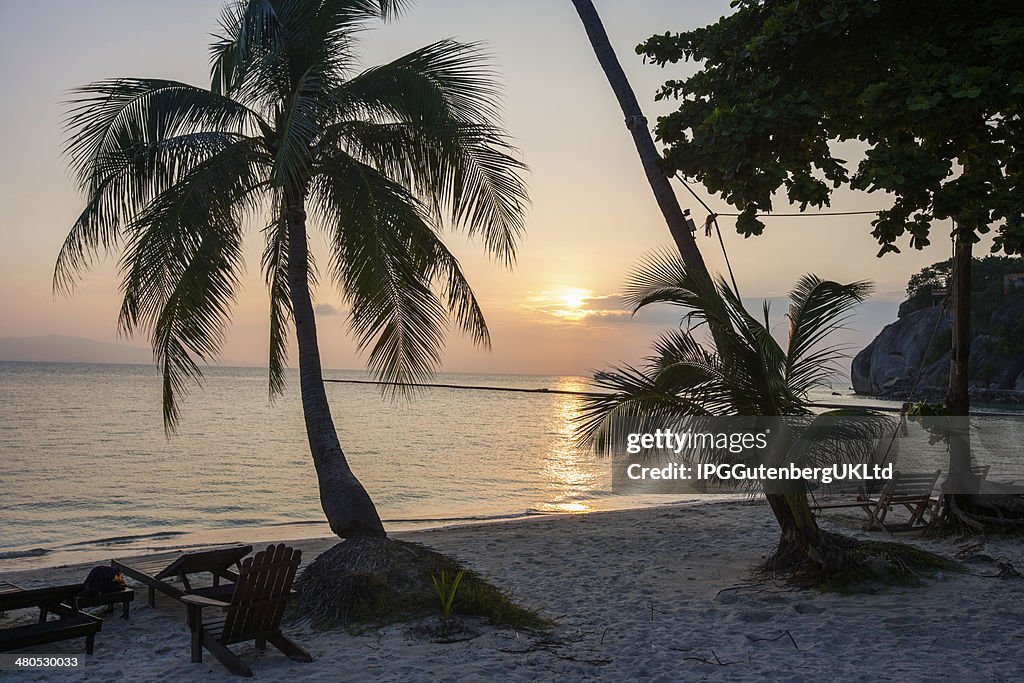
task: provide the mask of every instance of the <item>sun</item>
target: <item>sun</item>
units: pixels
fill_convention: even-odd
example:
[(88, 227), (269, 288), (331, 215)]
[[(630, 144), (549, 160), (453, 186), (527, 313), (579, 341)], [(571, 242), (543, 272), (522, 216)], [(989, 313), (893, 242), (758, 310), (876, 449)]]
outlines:
[(534, 294), (525, 302), (525, 307), (541, 312), (547, 316), (552, 316), (566, 322), (579, 322), (596, 313), (589, 307), (596, 298), (593, 291), (577, 287), (560, 287)]
[(577, 288), (566, 288), (561, 295), (561, 300), (565, 307), (570, 311), (578, 311), (583, 307), (586, 302), (592, 295), (590, 291)]

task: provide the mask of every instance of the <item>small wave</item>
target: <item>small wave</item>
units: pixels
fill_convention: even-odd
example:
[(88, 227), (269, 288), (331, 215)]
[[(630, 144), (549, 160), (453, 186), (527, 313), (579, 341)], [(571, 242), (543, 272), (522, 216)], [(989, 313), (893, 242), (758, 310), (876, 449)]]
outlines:
[(296, 520), (276, 523), (267, 526), (286, 526), (309, 525), (326, 525), (327, 523), (326, 519), (319, 519), (317, 520)]
[(35, 549), (16, 551), (0, 551), (0, 560), (4, 560), (31, 557), (39, 557), (51, 553), (52, 550), (41, 548), (35, 548)]
[(180, 531), (164, 531), (145, 534), (141, 534), (111, 537), (82, 541), (69, 544), (65, 547), (69, 548), (91, 546), (123, 545), (146, 539), (162, 539), (175, 537), (184, 535), (188, 532)]
[(466, 522), (481, 521), (490, 521), (516, 519), (546, 514), (546, 513), (531, 510), (517, 513), (508, 513), (488, 515), (479, 515), (421, 518), (395, 518), (381, 520), (385, 523), (407, 523), (411, 524), (434, 523)]

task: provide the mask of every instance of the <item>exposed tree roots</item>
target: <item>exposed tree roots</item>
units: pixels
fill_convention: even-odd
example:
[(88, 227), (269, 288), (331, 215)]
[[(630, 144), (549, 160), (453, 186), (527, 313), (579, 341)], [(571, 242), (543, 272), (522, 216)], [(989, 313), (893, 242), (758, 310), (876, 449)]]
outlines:
[[(781, 543), (773, 554), (757, 568), (758, 573), (766, 577), (800, 587), (811, 587), (831, 592), (861, 592), (877, 590), (881, 586), (915, 581), (938, 570), (961, 571), (955, 562), (912, 546), (895, 542), (863, 541), (822, 530), (822, 546), (816, 552), (809, 553), (795, 543)], [(819, 560), (820, 556), (829, 558), (828, 565)]]
[(942, 515), (931, 524), (929, 530), (929, 535), (969, 535), (990, 533), (1024, 533), (1024, 496), (1019, 494), (979, 495), (960, 494), (947, 496), (944, 501)]
[(793, 539), (783, 536), (775, 550), (757, 569), (758, 573), (766, 577), (804, 585), (815, 585), (830, 576), (845, 571), (854, 559), (850, 551), (859, 544), (855, 539), (821, 530), (821, 544), (814, 548), (806, 549)]

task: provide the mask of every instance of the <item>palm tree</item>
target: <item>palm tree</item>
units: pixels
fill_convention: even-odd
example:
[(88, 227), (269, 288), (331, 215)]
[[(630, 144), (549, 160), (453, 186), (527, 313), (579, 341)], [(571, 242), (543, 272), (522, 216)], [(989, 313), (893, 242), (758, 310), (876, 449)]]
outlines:
[[(662, 253), (645, 260), (631, 275), (624, 299), (635, 311), (660, 302), (683, 307), (689, 325), (664, 333), (654, 345), (655, 354), (642, 368), (626, 367), (597, 375), (596, 385), (609, 393), (587, 397), (579, 429), (584, 441), (606, 451), (614, 450), (613, 427), (617, 419), (652, 421), (720, 416), (805, 417), (812, 415), (807, 396), (810, 389), (827, 381), (837, 369), (836, 362), (842, 355), (840, 346), (823, 345), (829, 335), (841, 326), (851, 308), (865, 298), (872, 287), (863, 281), (844, 285), (807, 275), (800, 279), (790, 295), (788, 344), (784, 349), (771, 335), (767, 302), (761, 320), (748, 312), (737, 294), (722, 277), (715, 282), (690, 272), (677, 255)], [(830, 573), (842, 569), (847, 562), (843, 549), (819, 529), (809, 507), (805, 486), (782, 488), (765, 482), (766, 498), (782, 530), (777, 558), (801, 558)], [(879, 436), (888, 421), (850, 421), (838, 435), (810, 444), (808, 457), (835, 462), (840, 458), (863, 458), (863, 447)], [(719, 331), (707, 349), (697, 331), (705, 324)], [(847, 411), (829, 411), (820, 421), (851, 414)]]
[(527, 194), (513, 148), (495, 121), (498, 87), (478, 47), (445, 39), (380, 66), (356, 73), (353, 41), (369, 20), (393, 18), (404, 3), (400, 0), (240, 0), (224, 8), (221, 33), (211, 47), (212, 87), (202, 88), (175, 81), (140, 78), (107, 79), (78, 89), (68, 117), (68, 156), (87, 203), (67, 238), (56, 263), (54, 287), (67, 293), (98, 253), (120, 250), (123, 294), (118, 326), (123, 333), (148, 332), (162, 374), (164, 426), (171, 432), (179, 419), (178, 399), (201, 376), (200, 365), (219, 353), (239, 281), (245, 225), (260, 215), (265, 219), (262, 267), (270, 294), (269, 384), (272, 397), (283, 390), (289, 323), (294, 323), (305, 424), (324, 510), (333, 532), (342, 537), (385, 535), (370, 497), (349, 467), (338, 438), (323, 385), (312, 294), (318, 273), (309, 250), (309, 227), (322, 229), (330, 248), (325, 270), (343, 292), (353, 333), (372, 370), (383, 380), (402, 384), (424, 378), (438, 366), (446, 327), (451, 318), (480, 347), (490, 343), (482, 311), (457, 261), (438, 235), (445, 219), (479, 239), (490, 256), (511, 267), (523, 228)]

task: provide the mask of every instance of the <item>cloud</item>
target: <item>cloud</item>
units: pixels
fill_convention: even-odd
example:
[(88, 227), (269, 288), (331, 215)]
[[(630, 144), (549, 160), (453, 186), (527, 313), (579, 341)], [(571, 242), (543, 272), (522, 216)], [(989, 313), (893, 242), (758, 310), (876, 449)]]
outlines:
[(317, 316), (333, 316), (342, 315), (345, 311), (327, 303), (320, 303), (315, 306), (314, 311)]
[(539, 313), (544, 316), (560, 322), (578, 323), (595, 319), (629, 319), (631, 312), (620, 307), (620, 294), (610, 294), (598, 295), (591, 291), (577, 288), (565, 288), (560, 290), (531, 293), (521, 305), (525, 309)]

